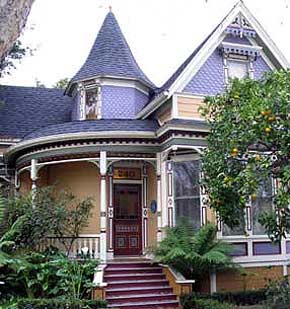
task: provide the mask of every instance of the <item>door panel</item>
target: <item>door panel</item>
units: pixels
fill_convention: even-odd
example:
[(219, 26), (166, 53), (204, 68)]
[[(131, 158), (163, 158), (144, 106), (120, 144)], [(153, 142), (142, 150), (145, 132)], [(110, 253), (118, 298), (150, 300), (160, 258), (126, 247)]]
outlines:
[(142, 231), (141, 224), (142, 220), (141, 215), (141, 185), (114, 184), (114, 255), (140, 255), (142, 252)]

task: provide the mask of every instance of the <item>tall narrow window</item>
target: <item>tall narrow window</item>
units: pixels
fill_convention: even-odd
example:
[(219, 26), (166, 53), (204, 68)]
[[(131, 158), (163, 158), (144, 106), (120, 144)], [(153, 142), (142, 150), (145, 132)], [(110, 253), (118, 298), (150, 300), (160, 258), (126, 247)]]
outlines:
[(199, 183), (200, 175), (200, 161), (186, 161), (184, 162), (174, 162), (174, 182), (175, 204), (175, 213), (176, 221), (185, 218), (190, 222), (194, 229), (199, 229), (201, 225), (201, 213), (200, 209), (201, 205), (200, 194), (200, 187)]
[(85, 105), (85, 111), (86, 119), (95, 119), (99, 118), (100, 112), (100, 87), (95, 87), (97, 88), (87, 89), (86, 88)]
[(265, 234), (265, 230), (263, 226), (259, 223), (259, 218), (262, 213), (271, 211), (273, 208), (273, 189), (272, 180), (271, 178), (267, 178), (267, 179), (261, 182), (258, 188), (257, 194), (255, 199), (252, 199), (252, 206), (253, 228), (253, 234), (256, 235), (263, 235)]

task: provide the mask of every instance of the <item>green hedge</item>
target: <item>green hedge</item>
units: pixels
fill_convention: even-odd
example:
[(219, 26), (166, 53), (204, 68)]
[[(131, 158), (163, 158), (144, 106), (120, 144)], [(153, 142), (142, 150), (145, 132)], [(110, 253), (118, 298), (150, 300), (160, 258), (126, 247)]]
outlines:
[(100, 300), (80, 300), (76, 301), (57, 299), (22, 299), (18, 301), (17, 305), (17, 309), (94, 309), (107, 308), (107, 305), (106, 301)]
[(258, 290), (252, 290), (244, 291), (232, 292), (228, 292), (216, 293), (211, 296), (211, 298), (218, 300), (218, 301), (231, 303), (239, 306), (254, 305), (258, 304), (262, 302), (266, 301), (266, 290), (262, 289)]
[(228, 304), (224, 303), (223, 303), (213, 299), (208, 298), (207, 299), (205, 295), (200, 295), (192, 293), (193, 294), (183, 295), (181, 299), (181, 304), (183, 309), (229, 309), (233, 307)]
[[(228, 308), (228, 303), (240, 306), (254, 305), (259, 304), (266, 301), (266, 291), (263, 289), (260, 290), (231, 292), (216, 293), (212, 295), (206, 294), (201, 294), (195, 293), (184, 295), (182, 296), (181, 301), (184, 309), (189, 309), (193, 308), (198, 309), (205, 309), (210, 308), (219, 309)], [(209, 305), (206, 303), (209, 302)]]

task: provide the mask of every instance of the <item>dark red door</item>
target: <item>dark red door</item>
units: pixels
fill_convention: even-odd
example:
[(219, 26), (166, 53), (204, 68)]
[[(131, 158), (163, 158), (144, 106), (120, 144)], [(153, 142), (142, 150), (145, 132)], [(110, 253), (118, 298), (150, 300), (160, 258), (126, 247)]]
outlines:
[(142, 254), (142, 227), (141, 208), (142, 210), (141, 201), (141, 185), (129, 184), (115, 184), (114, 187), (114, 255), (138, 255)]

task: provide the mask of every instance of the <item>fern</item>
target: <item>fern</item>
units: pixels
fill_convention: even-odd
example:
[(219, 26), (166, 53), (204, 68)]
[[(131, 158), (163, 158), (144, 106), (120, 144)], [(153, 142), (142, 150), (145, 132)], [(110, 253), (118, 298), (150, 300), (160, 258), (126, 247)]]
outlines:
[(170, 265), (182, 273), (186, 278), (195, 279), (213, 271), (219, 269), (223, 269), (235, 267), (232, 261), (230, 254), (233, 251), (231, 245), (225, 242), (216, 239), (216, 227), (212, 224), (204, 225), (199, 231), (195, 233), (187, 221), (182, 220), (176, 227), (167, 229), (165, 238), (160, 242), (159, 246), (155, 249), (154, 253), (156, 261)]

